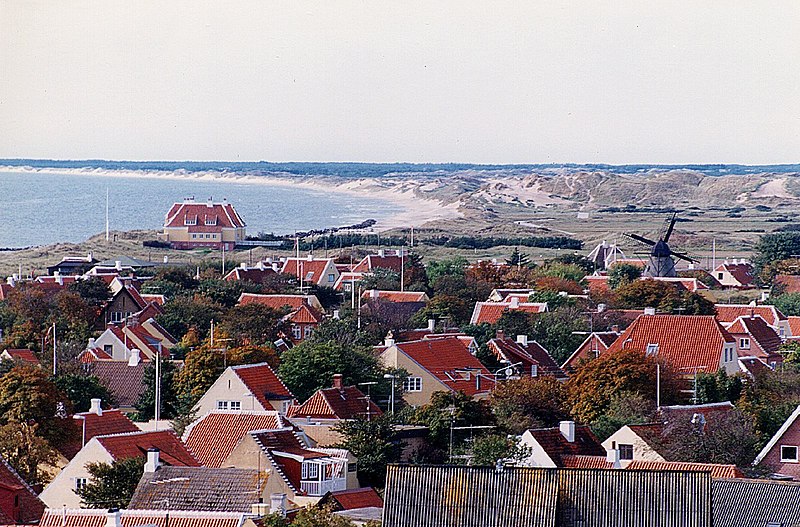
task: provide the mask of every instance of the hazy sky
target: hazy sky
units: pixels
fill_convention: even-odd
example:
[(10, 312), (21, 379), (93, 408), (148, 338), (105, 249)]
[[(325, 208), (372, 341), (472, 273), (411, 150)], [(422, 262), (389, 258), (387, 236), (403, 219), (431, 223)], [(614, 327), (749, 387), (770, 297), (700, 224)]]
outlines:
[(201, 160), (482, 162), (487, 163), (563, 162), (650, 163), (732, 162), (753, 164), (800, 161), (800, 2), (670, 2), (529, 2), (459, 1), (455, 2), (299, 1), (270, 2), (0, 0), (0, 157)]

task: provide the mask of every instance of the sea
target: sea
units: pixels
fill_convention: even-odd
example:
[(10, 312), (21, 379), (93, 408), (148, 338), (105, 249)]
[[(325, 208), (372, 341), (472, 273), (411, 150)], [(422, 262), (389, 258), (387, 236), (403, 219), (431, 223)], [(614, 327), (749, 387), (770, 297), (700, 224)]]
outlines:
[(161, 229), (166, 214), (172, 204), (191, 196), (201, 202), (226, 199), (231, 202), (247, 224), (247, 233), (252, 236), (259, 232), (289, 234), (299, 231), (353, 225), (369, 219), (385, 219), (401, 211), (400, 205), (384, 199), (337, 192), (222, 178), (113, 176), (75, 173), (22, 172), (0, 172), (0, 248), (19, 248), (63, 242), (80, 242), (106, 230), (106, 196), (108, 191), (110, 230)]

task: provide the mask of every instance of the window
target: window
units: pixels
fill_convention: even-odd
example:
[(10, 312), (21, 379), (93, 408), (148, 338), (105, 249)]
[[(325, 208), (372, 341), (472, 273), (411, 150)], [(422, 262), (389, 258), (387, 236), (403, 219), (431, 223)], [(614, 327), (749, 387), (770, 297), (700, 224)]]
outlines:
[(335, 275), (331, 273), (332, 274), (328, 274), (328, 281), (329, 283), (333, 283), (335, 280)]
[(748, 338), (743, 337), (739, 339), (739, 347), (742, 349), (750, 349), (750, 339)]
[(87, 483), (87, 478), (75, 478), (75, 490), (80, 490), (86, 487)]
[(219, 400), (221, 401), (217, 401), (217, 410), (228, 410), (228, 401), (223, 401)]
[(319, 472), (319, 466), (314, 463), (303, 463), (301, 469), (301, 479), (306, 480), (314, 480), (318, 478)]
[(192, 235), (192, 239), (196, 239), (197, 235), (193, 233)]
[(240, 411), (241, 409), (241, 402), (239, 401), (230, 401), (230, 408), (231, 410)]
[(403, 390), (407, 392), (422, 392), (422, 377), (409, 377), (404, 380), (403, 386)]
[(302, 337), (302, 328), (298, 325), (292, 325), (291, 328), (292, 334), (294, 339), (299, 341)]
[(656, 343), (649, 343), (647, 346), (646, 350), (646, 354), (649, 356), (655, 355), (658, 353), (659, 345)]
[(538, 365), (536, 364), (532, 364), (531, 367), (531, 377), (537, 377), (538, 375)]
[(241, 411), (241, 401), (237, 401), (231, 400), (232, 401), (224, 400), (217, 400), (217, 410), (224, 410)]
[(191, 217), (187, 215), (185, 218), (185, 225), (196, 225), (197, 221), (197, 216)]
[(213, 217), (206, 217), (205, 220), (205, 225), (209, 226), (213, 226), (217, 225), (217, 217), (215, 216)]
[(115, 311), (110, 313), (110, 318), (111, 322), (118, 323), (122, 322), (130, 313)]
[(719, 272), (717, 273), (718, 277), (717, 275), (718, 280), (722, 280), (724, 276), (722, 272)]
[(103, 351), (106, 353), (110, 355), (113, 355), (113, 345), (107, 344), (103, 346)]
[(781, 445), (781, 462), (798, 462), (798, 446), (785, 446)]
[(633, 444), (619, 444), (620, 460), (633, 460)]
[(303, 332), (304, 338), (309, 338), (311, 335), (313, 331), (313, 327), (314, 326), (308, 325), (303, 328)]

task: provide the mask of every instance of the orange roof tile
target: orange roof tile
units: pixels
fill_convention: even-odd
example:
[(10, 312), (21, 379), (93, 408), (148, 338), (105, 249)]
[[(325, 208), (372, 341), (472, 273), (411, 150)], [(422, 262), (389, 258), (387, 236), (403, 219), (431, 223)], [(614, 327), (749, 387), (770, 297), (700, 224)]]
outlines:
[(301, 305), (299, 308), (284, 317), (284, 319), (292, 322), (296, 324), (319, 324), (323, 319), (323, 315), (317, 311), (317, 310), (305, 305)]
[(739, 317), (753, 314), (761, 316), (767, 323), (773, 326), (777, 326), (782, 321), (788, 318), (771, 305), (761, 305), (753, 306), (738, 304), (716, 304), (716, 316), (719, 321), (723, 323), (732, 323)]
[(549, 375), (563, 380), (567, 377), (563, 370), (559, 367), (547, 350), (534, 340), (528, 340), (526, 346), (509, 338), (495, 338), (488, 342), (489, 349), (499, 358), (508, 360), (512, 364), (520, 362), (523, 375), (532, 376), (532, 366), (536, 365), (537, 375)]
[[(325, 280), (324, 273), (329, 264), (333, 263), (333, 259), (317, 259), (309, 260), (306, 258), (287, 258), (281, 271), (282, 274), (288, 274), (293, 275), (306, 282), (319, 283)], [(330, 285), (334, 285), (332, 282)]]
[(28, 349), (5, 349), (4, 351), (10, 355), (12, 360), (17, 360), (31, 364), (37, 365), (41, 363), (40, 362), (33, 351)]
[(735, 344), (735, 340), (719, 323), (713, 316), (663, 315), (642, 315), (633, 322), (611, 346), (607, 353), (611, 353), (624, 349), (635, 350), (646, 353), (649, 345), (658, 345), (656, 352), (658, 357), (662, 358), (680, 372), (704, 371), (710, 373), (718, 372), (725, 343)]
[(368, 290), (363, 292), (362, 297), (366, 299), (373, 298), (379, 298), (386, 301), (393, 302), (428, 302), (428, 297), (425, 292), (405, 291)]
[(272, 408), (268, 400), (293, 400), (294, 396), (285, 385), (278, 377), (267, 363), (261, 363), (257, 364), (233, 366), (232, 369), (255, 397), (264, 409)]
[(402, 260), (401, 255), (389, 255), (387, 254), (383, 256), (377, 255), (367, 255), (357, 264), (353, 267), (352, 272), (357, 272), (366, 273), (374, 271), (377, 268), (383, 268), (392, 270), (396, 272), (401, 272)]
[[(322, 419), (337, 419), (342, 420), (360, 417), (365, 418), (367, 413), (364, 393), (354, 386), (348, 386), (340, 389), (334, 388), (320, 389), (301, 405), (291, 407), (286, 416), (295, 417)], [(370, 400), (370, 415), (374, 416), (381, 415), (382, 411), (374, 402)]]
[(671, 470), (697, 472), (710, 472), (712, 478), (717, 479), (745, 478), (741, 470), (736, 465), (722, 464), (699, 463), (683, 462), (655, 461), (633, 460), (624, 468), (628, 470), (654, 470), (658, 471)]
[(296, 309), (303, 305), (314, 303), (313, 295), (271, 295), (248, 293), (242, 293), (239, 298), (238, 305), (245, 305), (255, 303), (269, 307), (278, 310), (284, 308)]
[(762, 358), (766, 358), (777, 353), (779, 348), (782, 344), (782, 340), (778, 334), (772, 327), (768, 325), (764, 319), (758, 316), (737, 317), (736, 321), (727, 327), (727, 331), (733, 335), (737, 336), (742, 335), (748, 335), (755, 340), (758, 345), (764, 353), (754, 355)]
[(574, 441), (569, 443), (558, 427), (531, 429), (527, 431), (531, 435), (557, 466), (564, 466), (563, 457), (571, 455), (590, 456), (605, 456), (606, 452), (600, 442), (588, 426), (584, 425), (576, 425)]
[(164, 463), (174, 466), (200, 466), (197, 460), (172, 431), (164, 430), (162, 431), (140, 432), (97, 436), (93, 439), (98, 441), (115, 460), (126, 459), (136, 457), (146, 457), (147, 450), (151, 448), (158, 448), (160, 452), (160, 458)]
[(483, 323), (493, 324), (498, 322), (504, 313), (510, 311), (520, 311), (528, 313), (541, 313), (547, 311), (547, 303), (539, 303), (521, 302), (517, 304), (512, 303), (486, 302), (477, 302), (474, 309), (470, 322), (470, 324), (475, 325)]
[(791, 337), (796, 337), (800, 336), (800, 316), (788, 316), (788, 320)]
[(206, 219), (212, 220), (216, 220), (215, 228), (238, 228), (246, 226), (244, 222), (235, 210), (232, 204), (226, 202), (222, 203), (211, 203), (213, 204), (190, 202), (185, 202), (181, 203), (175, 203), (167, 214), (165, 222), (165, 227), (186, 227), (185, 218), (196, 219), (196, 225), (190, 226), (196, 229), (204, 227)]
[(564, 468), (602, 469), (612, 469), (614, 464), (608, 461), (605, 456), (595, 455), (562, 455), (561, 460)]
[(778, 287), (782, 293), (800, 293), (800, 275), (777, 275), (773, 280), (773, 287)]
[(383, 500), (374, 488), (370, 487), (365, 488), (361, 488), (330, 492), (324, 496), (321, 502), (326, 502), (335, 501), (340, 506), (336, 509), (343, 510), (349, 510), (370, 507), (383, 508)]
[(250, 431), (268, 429), (282, 428), (284, 424), (278, 412), (228, 411), (212, 411), (189, 425), (184, 433), (184, 441), (189, 449), (205, 467), (219, 468), (241, 439)]
[(123, 413), (119, 409), (104, 410), (101, 416), (91, 412), (84, 412), (75, 414), (75, 416), (80, 416), (84, 419), (76, 419), (73, 424), (77, 429), (77, 433), (73, 436), (74, 440), (68, 442), (57, 447), (60, 452), (68, 459), (72, 459), (82, 447), (81, 442), (83, 438), (84, 429), (86, 442), (97, 436), (136, 432), (141, 430)]

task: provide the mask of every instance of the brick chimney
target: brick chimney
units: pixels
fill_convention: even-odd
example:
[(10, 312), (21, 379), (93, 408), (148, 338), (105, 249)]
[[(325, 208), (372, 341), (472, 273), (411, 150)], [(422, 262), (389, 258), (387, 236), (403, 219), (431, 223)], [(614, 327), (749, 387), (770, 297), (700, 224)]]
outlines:
[(336, 389), (341, 390), (343, 389), (343, 375), (341, 374), (334, 374), (333, 376), (332, 387)]

